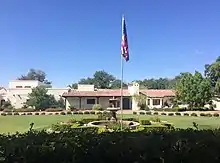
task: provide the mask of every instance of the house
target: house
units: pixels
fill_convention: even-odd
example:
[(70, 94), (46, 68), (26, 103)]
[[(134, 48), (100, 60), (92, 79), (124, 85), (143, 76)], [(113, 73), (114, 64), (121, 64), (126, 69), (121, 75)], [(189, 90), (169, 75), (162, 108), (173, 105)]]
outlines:
[[(118, 106), (120, 106), (120, 102), (121, 90), (119, 89), (97, 89), (92, 85), (83, 85), (79, 84), (78, 89), (62, 88), (48, 88), (48, 94), (54, 95), (57, 100), (62, 97), (65, 101), (65, 105), (67, 110), (73, 107), (80, 109), (91, 109), (94, 104), (100, 104), (104, 108), (109, 107), (109, 100), (113, 98), (118, 99)], [(143, 89), (139, 89), (139, 83), (133, 83), (129, 85), (127, 89), (123, 89), (123, 109), (139, 110), (137, 103), (134, 98), (133, 95), (137, 94), (141, 94), (147, 97), (146, 103), (149, 108), (160, 108), (163, 106), (164, 102), (169, 100), (170, 98), (175, 96), (174, 90), (159, 90)], [(14, 80), (9, 82), (9, 88), (0, 87), (0, 106), (6, 101), (10, 101), (12, 105), (16, 108), (21, 108), (28, 99), (28, 94), (32, 92), (32, 88), (44, 85), (44, 83), (38, 81), (32, 80)]]
[[(78, 89), (69, 91), (64, 93), (63, 96), (65, 99), (66, 105), (66, 109), (70, 108), (71, 107), (82, 109), (91, 109), (94, 104), (100, 104), (103, 108), (107, 108), (109, 105), (109, 100), (113, 98), (114, 99), (118, 99), (118, 104), (120, 107), (120, 102), (121, 90), (119, 89), (97, 89), (92, 85), (78, 85)], [(175, 96), (175, 94), (173, 90), (155, 90), (143, 89), (139, 89), (139, 84), (137, 83), (133, 83), (129, 85), (127, 89), (123, 89), (123, 109), (138, 110), (139, 110), (139, 108), (133, 96), (136, 94), (141, 94), (147, 96), (147, 98), (146, 103), (149, 108), (162, 108), (165, 101), (168, 101), (170, 98)]]

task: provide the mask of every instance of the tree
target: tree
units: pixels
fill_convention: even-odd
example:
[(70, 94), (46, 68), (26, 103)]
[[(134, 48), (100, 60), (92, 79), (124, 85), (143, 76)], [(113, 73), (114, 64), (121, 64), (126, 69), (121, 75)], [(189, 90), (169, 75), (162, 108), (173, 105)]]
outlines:
[(20, 80), (36, 80), (44, 83), (45, 84), (50, 85), (51, 83), (50, 81), (46, 80), (46, 73), (44, 71), (35, 69), (30, 69), (28, 73), (25, 75), (20, 75), (22, 76), (17, 79)]
[(211, 81), (211, 85), (213, 90), (215, 94), (215, 95), (220, 96), (220, 88), (219, 90), (220, 82), (219, 84), (220, 76), (220, 57), (218, 57), (215, 62), (214, 62), (211, 64), (206, 64), (205, 67), (205, 72), (204, 72), (206, 77)]
[(190, 107), (194, 107), (203, 106), (211, 100), (212, 96), (211, 83), (209, 80), (210, 79), (204, 78), (202, 77), (201, 73), (200, 73), (196, 71), (194, 75), (190, 73), (182, 73), (181, 72), (180, 77), (176, 85), (176, 94), (177, 100), (179, 100), (185, 103), (189, 104)]
[(32, 89), (32, 92), (28, 95), (29, 99), (26, 103), (26, 105), (31, 106), (36, 106), (34, 107), (38, 110), (42, 109), (40, 110), (45, 110), (46, 108), (53, 107), (57, 106), (57, 102), (54, 97), (53, 95), (48, 95), (47, 93), (47, 89), (45, 87), (39, 86), (37, 87)]
[(147, 97), (145, 95), (141, 94), (135, 94), (133, 97), (136, 102), (137, 102), (137, 106), (140, 107), (141, 110), (146, 109), (147, 105), (146, 104)]
[[(110, 84), (110, 88), (113, 89), (117, 89), (121, 88), (121, 80), (117, 79), (115, 80)], [(127, 86), (127, 84), (123, 82), (123, 88), (126, 88)]]

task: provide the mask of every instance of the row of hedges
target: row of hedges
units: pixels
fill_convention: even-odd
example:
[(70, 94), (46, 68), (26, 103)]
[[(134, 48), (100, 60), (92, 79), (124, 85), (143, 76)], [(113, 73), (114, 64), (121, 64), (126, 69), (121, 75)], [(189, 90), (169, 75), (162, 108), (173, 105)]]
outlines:
[(191, 109), (183, 108), (175, 107), (173, 108), (154, 108), (151, 110), (162, 112), (160, 111), (172, 112), (176, 112), (191, 111), (210, 111), (210, 109), (205, 107), (199, 107), (189, 108)]
[[(210, 117), (214, 116), (212, 117), (219, 117), (220, 115), (220, 114), (216, 113), (213, 114), (209, 113), (185, 113), (175, 112), (177, 113), (167, 112), (169, 113), (164, 112), (160, 113), (161, 112), (152, 112), (149, 111), (145, 112), (139, 112), (140, 115), (160, 115), (175, 116), (173, 115), (178, 116), (199, 116)], [(133, 114), (138, 114), (137, 112), (133, 112)]]
[(93, 162), (100, 163), (125, 163), (133, 163), (148, 162), (159, 163), (163, 162), (174, 163), (178, 163), (182, 162), (186, 163), (205, 163), (210, 162), (215, 163), (220, 162), (220, 130), (205, 130), (199, 131), (190, 129), (186, 130), (171, 130), (161, 129), (149, 131), (129, 132), (122, 132), (104, 133), (98, 134), (98, 128), (77, 128), (71, 130), (68, 132), (52, 133), (50, 134), (46, 132), (29, 132), (24, 134), (10, 135), (0, 135), (0, 146), (1, 152), (0, 154), (1, 162), (9, 163), (13, 162), (34, 163), (46, 162), (57, 163), (68, 163), (72, 162), (77, 163)]

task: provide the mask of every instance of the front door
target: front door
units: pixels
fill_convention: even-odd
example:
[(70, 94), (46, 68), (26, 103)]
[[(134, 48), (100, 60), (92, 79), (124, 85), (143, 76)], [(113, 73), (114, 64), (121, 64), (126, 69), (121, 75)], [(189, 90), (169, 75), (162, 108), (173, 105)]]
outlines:
[(131, 109), (130, 106), (130, 98), (126, 97), (124, 97), (123, 100), (123, 109), (128, 110), (126, 109)]

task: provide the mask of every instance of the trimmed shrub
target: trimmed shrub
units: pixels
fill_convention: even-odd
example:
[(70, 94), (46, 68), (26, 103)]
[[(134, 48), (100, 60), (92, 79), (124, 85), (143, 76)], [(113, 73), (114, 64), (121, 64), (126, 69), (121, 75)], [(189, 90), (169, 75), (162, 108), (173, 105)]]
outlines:
[(4, 112), (12, 112), (14, 110), (10, 109), (7, 108), (2, 111)]
[(148, 120), (140, 120), (140, 124), (143, 125), (151, 125), (151, 122)]
[(78, 112), (76, 111), (74, 111), (73, 114), (78, 114)]
[(82, 115), (84, 113), (80, 111), (77, 113)]
[(72, 112), (71, 111), (67, 111), (67, 115), (72, 115)]
[(18, 112), (14, 112), (14, 115), (19, 115), (19, 113)]
[(97, 115), (102, 114), (102, 112), (96, 112)]
[(45, 112), (42, 112), (41, 115), (45, 115)]
[(152, 114), (157, 115), (158, 115), (158, 112), (155, 112)]
[(37, 113), (36, 111), (35, 115), (39, 115), (38, 111)]
[(219, 114), (218, 113), (214, 113), (213, 116), (215, 117), (219, 117)]
[(173, 116), (175, 114), (173, 113), (168, 113), (168, 116)]
[(60, 115), (66, 115), (66, 113), (65, 112), (61, 112)]
[(162, 112), (161, 115), (168, 115), (164, 112)]
[(90, 114), (90, 112), (86, 111), (85, 110), (84, 114)]
[(138, 119), (134, 118), (123, 118), (124, 121), (131, 121), (138, 122)]
[(12, 115), (12, 112), (8, 112), (7, 115)]
[(199, 116), (195, 113), (192, 113), (191, 116), (196, 116), (194, 117)]
[(102, 111), (103, 109), (101, 105), (99, 104), (94, 104), (92, 108), (92, 110)]
[(135, 111), (133, 111), (133, 114), (136, 115), (138, 113)]
[(208, 117), (212, 117), (212, 114), (208, 113), (204, 116)]
[(94, 115), (95, 113), (95, 111), (92, 111), (89, 113)]
[(185, 116), (189, 116), (189, 114), (187, 113), (182, 114)]
[(19, 109), (15, 109), (16, 112), (34, 112), (35, 110), (36, 109), (28, 108), (21, 108)]
[(6, 116), (6, 113), (1, 113), (2, 116)]
[(206, 116), (205, 113), (200, 113), (200, 116)]
[(25, 115), (33, 115), (31, 114), (33, 113), (29, 112)]
[(146, 112), (147, 115), (151, 115), (151, 112), (149, 111)]
[(139, 112), (140, 115), (145, 115), (145, 112)]
[(49, 108), (44, 111), (49, 112), (60, 112), (64, 110), (65, 109), (59, 108)]
[(53, 113), (49, 113), (46, 115), (53, 115)]
[(21, 115), (26, 115), (26, 113), (21, 113)]
[(181, 113), (177, 112), (174, 114), (177, 116), (181, 116)]
[(58, 111), (57, 113), (56, 111), (55, 115), (59, 115)]

